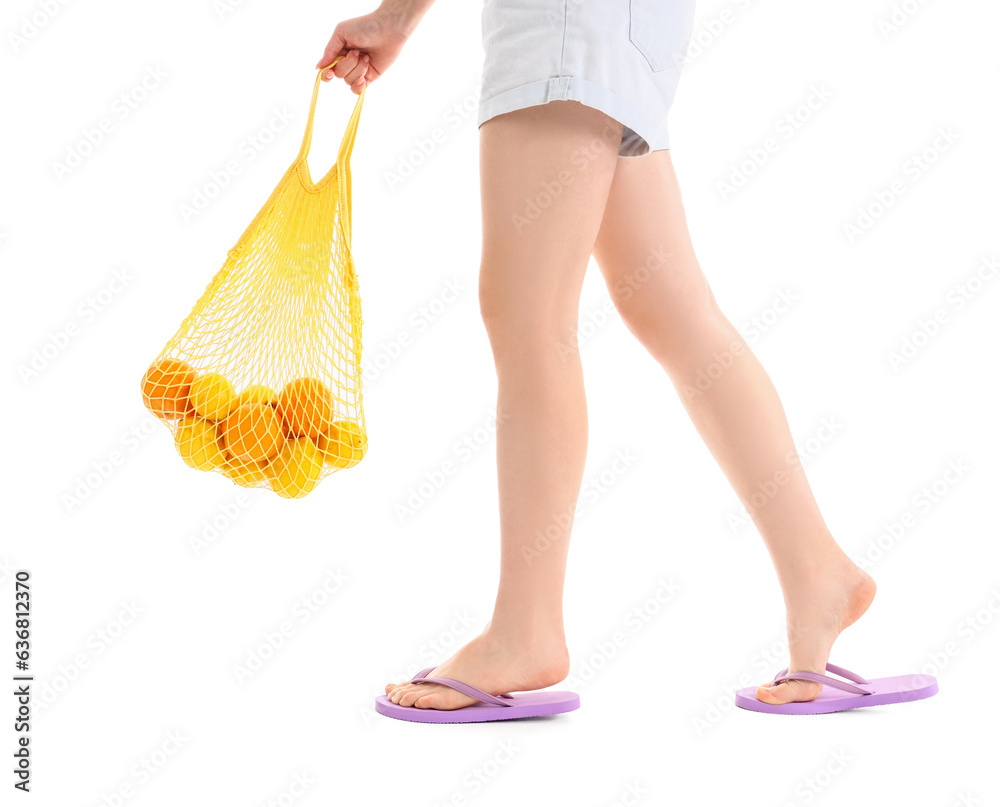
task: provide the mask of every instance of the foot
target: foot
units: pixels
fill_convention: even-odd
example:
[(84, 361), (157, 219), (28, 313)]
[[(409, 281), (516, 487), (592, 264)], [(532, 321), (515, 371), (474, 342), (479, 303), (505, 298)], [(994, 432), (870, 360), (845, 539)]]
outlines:
[[(817, 566), (814, 572), (798, 575), (785, 593), (790, 656), (789, 671), (807, 671), (825, 674), (832, 645), (841, 632), (860, 618), (868, 609), (875, 595), (876, 585), (872, 578), (841, 553), (835, 553), (833, 558)], [(824, 684), (803, 680), (790, 680), (757, 688), (756, 695), (759, 701), (770, 704), (811, 701), (821, 693)]]
[[(427, 677), (447, 677), (461, 681), (493, 695), (540, 689), (556, 684), (565, 678), (569, 671), (569, 657), (564, 640), (560, 638), (544, 642), (531, 642), (530, 647), (500, 640), (490, 635), (488, 627), (485, 632), (461, 648), (451, 657), (428, 673)], [(408, 681), (400, 684), (387, 684), (385, 690), (390, 701), (398, 705), (443, 710), (459, 709), (479, 701), (443, 685), (430, 683), (414, 684)]]

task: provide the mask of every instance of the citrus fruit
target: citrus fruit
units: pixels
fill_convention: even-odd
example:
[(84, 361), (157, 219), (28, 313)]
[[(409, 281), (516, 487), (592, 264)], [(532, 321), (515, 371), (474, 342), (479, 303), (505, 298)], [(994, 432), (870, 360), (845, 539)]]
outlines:
[(198, 470), (209, 471), (222, 466), (226, 459), (215, 423), (196, 416), (186, 416), (179, 425), (175, 434), (175, 447), (186, 464)]
[(291, 436), (317, 438), (321, 433), (329, 431), (333, 415), (333, 395), (329, 388), (319, 380), (308, 378), (299, 378), (290, 382), (282, 389), (277, 406), (287, 433)]
[(265, 479), (265, 464), (251, 461), (244, 461), (230, 455), (221, 468), (222, 473), (242, 487), (255, 487)]
[(190, 397), (191, 403), (197, 413), (208, 420), (220, 420), (228, 416), (234, 407), (236, 399), (235, 391), (231, 383), (221, 373), (209, 372), (197, 377), (191, 385), (190, 390)]
[(250, 403), (239, 406), (220, 424), (225, 448), (236, 458), (243, 461), (266, 462), (278, 454), (285, 441), (280, 418), (273, 407), (261, 403)]
[(307, 437), (300, 437), (287, 441), (279, 455), (265, 467), (265, 473), (271, 484), (272, 489), (279, 495), (286, 498), (301, 498), (313, 490), (318, 482), (323, 470), (323, 457), (317, 445)]
[(339, 468), (349, 468), (358, 463), (364, 456), (367, 450), (367, 437), (363, 434), (359, 425), (349, 420), (341, 420), (333, 423), (328, 432), (320, 434), (316, 441), (327, 465)]
[(156, 362), (148, 368), (142, 380), (142, 397), (145, 406), (159, 418), (163, 420), (173, 420), (180, 416), (194, 413), (189, 398), (190, 388), (197, 374), (193, 367), (182, 360), (171, 358), (165, 358)]
[(237, 406), (247, 403), (261, 403), (271, 405), (277, 405), (279, 397), (278, 393), (266, 385), (261, 385), (252, 385), (243, 390), (237, 397)]

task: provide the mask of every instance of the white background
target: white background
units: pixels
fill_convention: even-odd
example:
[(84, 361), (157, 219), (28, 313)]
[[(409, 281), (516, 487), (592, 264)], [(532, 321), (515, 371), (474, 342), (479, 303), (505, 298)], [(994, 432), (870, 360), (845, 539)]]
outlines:
[[(140, 400), (138, 381), (298, 151), (317, 60), (337, 20), (372, 10), (360, 2), (180, 2), (14, 2), (3, 10), (0, 247), (4, 284), (4, 524), (0, 562), (2, 676), (13, 675), (13, 571), (29, 568), (33, 582), (33, 800), (41, 805), (496, 804), (952, 804), (1000, 802), (994, 763), (1000, 595), (996, 514), (998, 285), (984, 266), (998, 255), (998, 61), (995, 44), (1000, 8), (986, 0), (812, 4), (777, 0), (699, 1), (693, 48), (671, 117), (672, 150), (698, 255), (723, 310), (742, 329), (777, 386), (825, 519), (846, 551), (866, 561), (880, 588), (872, 610), (836, 644), (831, 660), (870, 677), (925, 671), (939, 676), (940, 695), (917, 703), (800, 719), (735, 710), (730, 693), (742, 677), (758, 684), (784, 664), (782, 599), (764, 547), (733, 492), (696, 433), (666, 376), (612, 313), (597, 266), (591, 265), (580, 309), (591, 440), (566, 589), (567, 630), (581, 710), (554, 719), (437, 727), (389, 720), (371, 710), (385, 683), (442, 660), (486, 624), (496, 591), (498, 527), (492, 415), (497, 383), (476, 296), (481, 231), (476, 100), (482, 57), (479, 2), (438, 0), (389, 72), (367, 90), (354, 157), (354, 248), (363, 302), (369, 456), (356, 468), (330, 477), (306, 500), (290, 501), (188, 469)], [(311, 161), (318, 177), (332, 161), (355, 98), (341, 82), (322, 89)], [(780, 147), (728, 198), (718, 187), (770, 136)], [(406, 517), (395, 508), (449, 458), (460, 469)], [(855, 239), (844, 228), (897, 179), (905, 191)], [(831, 95), (785, 138), (775, 126), (807, 99), (814, 84)], [(13, 697), (3, 705), (3, 803), (12, 789)], [(447, 135), (401, 184), (389, 181), (435, 127)], [(241, 170), (216, 194), (212, 175), (234, 159)], [(900, 368), (889, 360), (908, 338), (920, 347)], [(293, 633), (271, 654), (266, 640), (285, 621)], [(105, 117), (113, 127), (93, 149), (86, 136)], [(941, 308), (948, 320), (928, 337), (922, 325)], [(184, 217), (199, 191), (214, 195), (203, 211)], [(618, 450), (635, 458), (622, 474), (609, 471)], [(321, 588), (331, 570), (347, 579), (328, 597)], [(654, 599), (662, 579), (678, 589), (666, 604)], [(258, 654), (269, 656), (248, 678), (236, 672)], [(435, 306), (449, 282), (463, 289), (453, 302)], [(477, 449), (463, 459), (454, 447), (467, 437)], [(612, 655), (607, 641), (618, 630), (628, 638)], [(304, 622), (300, 600), (323, 601)], [(145, 95), (129, 110), (120, 95)], [(938, 130), (958, 136), (946, 149)]]

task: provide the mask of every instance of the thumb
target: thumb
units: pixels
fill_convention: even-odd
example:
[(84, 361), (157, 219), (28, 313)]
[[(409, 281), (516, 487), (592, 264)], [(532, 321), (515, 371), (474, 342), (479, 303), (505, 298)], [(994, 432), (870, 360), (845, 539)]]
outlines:
[(326, 47), (323, 55), (316, 65), (316, 70), (329, 64), (341, 53), (344, 48), (346, 41), (340, 33), (334, 32)]

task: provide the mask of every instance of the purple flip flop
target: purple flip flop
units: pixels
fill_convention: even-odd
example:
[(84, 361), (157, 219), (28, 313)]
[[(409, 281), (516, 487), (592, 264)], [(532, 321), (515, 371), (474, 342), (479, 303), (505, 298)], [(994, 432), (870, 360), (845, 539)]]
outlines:
[(559, 714), (575, 710), (580, 706), (579, 696), (574, 692), (545, 690), (514, 695), (508, 694), (493, 696), (456, 679), (448, 678), (424, 677), (435, 668), (429, 666), (411, 679), (412, 684), (424, 682), (443, 684), (478, 700), (480, 702), (455, 710), (440, 710), (396, 705), (384, 695), (376, 697), (375, 708), (378, 713), (395, 719), (426, 723), (472, 723)]
[(786, 667), (774, 677), (774, 683), (794, 679), (815, 681), (825, 685), (820, 695), (812, 701), (773, 705), (759, 701), (756, 696), (756, 687), (748, 687), (737, 690), (735, 694), (735, 705), (748, 710), (778, 714), (822, 714), (862, 707), (891, 704), (928, 698), (938, 692), (937, 680), (934, 676), (918, 674), (887, 677), (868, 680), (850, 671), (832, 664), (826, 664), (826, 670), (848, 680), (840, 680), (822, 674), (803, 671), (789, 673)]

